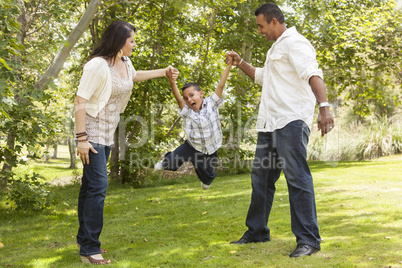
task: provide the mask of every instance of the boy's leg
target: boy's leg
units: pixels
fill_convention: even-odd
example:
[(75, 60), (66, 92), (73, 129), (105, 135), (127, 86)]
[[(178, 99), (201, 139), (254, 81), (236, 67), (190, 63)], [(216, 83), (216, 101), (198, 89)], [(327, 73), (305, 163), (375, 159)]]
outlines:
[(180, 167), (184, 162), (191, 161), (194, 154), (195, 149), (190, 146), (187, 141), (186, 141), (172, 152), (170, 152), (166, 153), (162, 162), (162, 166), (164, 170), (168, 170), (175, 171), (180, 168)]
[(194, 158), (193, 164), (198, 177), (202, 182), (204, 184), (209, 186), (213, 181), (216, 176), (217, 176), (215, 171), (214, 168), (218, 160), (216, 152), (210, 155), (207, 155), (203, 153), (196, 151)]

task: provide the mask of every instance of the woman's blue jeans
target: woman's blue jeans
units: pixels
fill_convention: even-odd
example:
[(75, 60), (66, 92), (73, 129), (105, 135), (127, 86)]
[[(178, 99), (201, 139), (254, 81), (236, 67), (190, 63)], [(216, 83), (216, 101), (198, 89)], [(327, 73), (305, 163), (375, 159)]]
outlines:
[(104, 202), (108, 185), (107, 164), (111, 148), (107, 146), (91, 143), (98, 153), (96, 154), (89, 150), (89, 165), (85, 163), (83, 170), (82, 184), (79, 195), (78, 206), (78, 210), (79, 228), (77, 236), (77, 243), (80, 244), (80, 255), (85, 256), (100, 254), (100, 243), (99, 238), (103, 225), (103, 218)]
[(251, 201), (247, 216), (246, 223), (248, 229), (243, 236), (254, 241), (263, 242), (270, 240), (270, 230), (267, 225), (269, 216), (272, 206), (276, 189), (275, 184), (283, 170), (287, 182), (289, 197), (291, 217), (291, 225), (292, 231), (296, 237), (297, 245), (304, 244), (309, 245), (320, 250), (320, 244), (321, 240), (318, 227), (313, 182), (310, 170), (307, 161), (307, 144), (310, 131), (307, 125), (301, 119), (290, 123), (283, 128), (270, 132), (259, 132), (255, 156), (251, 175), (252, 183), (252, 194)]

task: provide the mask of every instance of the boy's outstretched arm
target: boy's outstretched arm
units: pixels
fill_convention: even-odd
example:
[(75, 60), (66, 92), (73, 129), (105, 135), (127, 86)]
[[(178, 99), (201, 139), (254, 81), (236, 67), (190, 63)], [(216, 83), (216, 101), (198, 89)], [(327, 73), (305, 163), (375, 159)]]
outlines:
[(173, 93), (178, 104), (180, 109), (183, 109), (184, 105), (185, 107), (185, 102), (180, 93), (177, 87), (175, 80), (176, 79), (174, 74), (179, 71), (176, 70), (178, 69), (173, 68), (173, 69), (168, 70), (167, 69), (166, 74), (169, 80), (172, 90)]
[(226, 61), (227, 64), (226, 68), (223, 73), (220, 81), (217, 87), (215, 92), (218, 97), (221, 98), (222, 96), (223, 90), (228, 77), (230, 72), (231, 66), (232, 68), (233, 61), (232, 57), (229, 57)]

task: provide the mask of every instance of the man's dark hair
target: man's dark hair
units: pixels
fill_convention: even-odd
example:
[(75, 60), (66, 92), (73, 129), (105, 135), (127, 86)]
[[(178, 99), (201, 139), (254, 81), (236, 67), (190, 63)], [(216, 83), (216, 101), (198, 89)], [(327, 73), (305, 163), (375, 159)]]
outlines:
[(255, 12), (255, 16), (257, 16), (261, 14), (263, 15), (269, 25), (273, 18), (274, 18), (281, 24), (283, 24), (285, 21), (284, 16), (282, 12), (276, 4), (272, 3), (266, 3), (259, 7)]
[(184, 85), (181, 90), (182, 90), (182, 92), (186, 89), (190, 87), (194, 87), (197, 91), (201, 91), (201, 89), (198, 84), (194, 83), (188, 83)]

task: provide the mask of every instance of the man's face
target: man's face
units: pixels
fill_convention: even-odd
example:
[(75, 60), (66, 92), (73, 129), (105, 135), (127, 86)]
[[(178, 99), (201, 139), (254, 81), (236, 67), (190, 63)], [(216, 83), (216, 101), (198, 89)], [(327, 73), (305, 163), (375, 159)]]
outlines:
[(193, 86), (186, 88), (183, 92), (183, 97), (186, 103), (189, 108), (195, 111), (199, 111), (202, 107), (203, 101), (203, 95), (204, 95), (203, 91), (199, 91), (194, 87)]
[(263, 14), (260, 14), (256, 16), (256, 21), (258, 28), (258, 33), (264, 36), (264, 38), (268, 41), (275, 41), (276, 39), (274, 30), (273, 26), (274, 22), (274, 19), (268, 24)]

